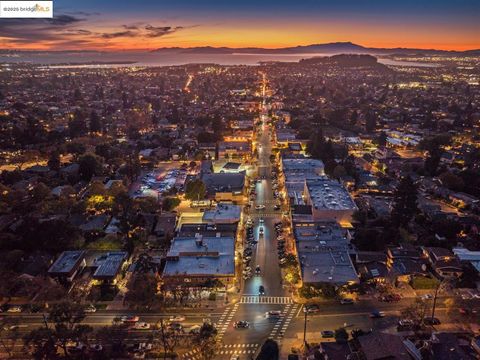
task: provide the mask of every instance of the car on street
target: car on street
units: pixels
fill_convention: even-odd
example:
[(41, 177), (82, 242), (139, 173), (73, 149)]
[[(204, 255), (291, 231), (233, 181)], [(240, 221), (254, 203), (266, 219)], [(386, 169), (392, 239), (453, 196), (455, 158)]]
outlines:
[(340, 301), (340, 302), (342, 305), (349, 304), (354, 304), (354, 300), (350, 298), (342, 298)]
[(282, 311), (278, 310), (272, 310), (265, 313), (266, 318), (278, 318), (282, 316)]
[(433, 325), (440, 325), (441, 323), (441, 321), (437, 318), (433, 317), (435, 318), (429, 317), (425, 317), (424, 320), (424, 324), (432, 326)]
[(7, 312), (10, 313), (18, 313), (22, 312), (22, 308), (19, 306), (12, 306), (8, 308)]
[(433, 298), (434, 297), (430, 294), (426, 294), (422, 296), (421, 295), (421, 299), (425, 300), (429, 300)]
[(231, 355), (233, 356), (229, 359), (232, 360), (240, 360), (240, 356), (238, 355)]
[(335, 337), (335, 332), (330, 330), (323, 330), (325, 331), (321, 331), (321, 334), (322, 338), (331, 338)]
[(238, 329), (239, 328), (249, 328), (250, 325), (248, 321), (241, 320), (241, 321), (234, 322), (233, 326)]
[(259, 265), (257, 265), (255, 269), (255, 272), (258, 276), (261, 272), (261, 269)]
[(136, 330), (147, 330), (151, 327), (149, 323), (143, 322), (136, 322), (133, 328)]
[(90, 304), (91, 305), (87, 305), (84, 310), (85, 313), (95, 313), (97, 309), (96, 308), (94, 305)]
[(264, 235), (264, 229), (262, 225), (259, 229), (259, 235), (262, 236)]
[(135, 323), (139, 321), (139, 317), (134, 315), (126, 315), (121, 317), (121, 321), (125, 323)]
[(264, 219), (263, 218), (259, 218), (259, 223), (262, 224), (264, 223)]
[(169, 329), (174, 331), (183, 332), (183, 325), (178, 322), (173, 322), (168, 325), (168, 327)]
[(174, 315), (169, 318), (169, 321), (174, 322), (181, 322), (186, 320), (184, 319), (186, 319), (184, 315)]
[(280, 210), (281, 206), (280, 208), (280, 205), (276, 205), (272, 208), (276, 211)]
[(381, 318), (385, 317), (385, 313), (383, 311), (379, 311), (375, 310), (370, 313), (370, 318)]
[(320, 311), (319, 305), (315, 304), (308, 304), (303, 307), (303, 312), (310, 313), (316, 313)]
[(201, 326), (199, 325), (194, 325), (190, 327), (188, 331), (189, 334), (198, 334), (200, 332)]
[(265, 295), (265, 289), (263, 285), (260, 285), (259, 288), (259, 295)]
[(266, 206), (264, 205), (256, 205), (255, 208), (257, 210), (262, 210), (266, 208)]
[(414, 323), (412, 320), (408, 319), (402, 319), (398, 321), (398, 326), (403, 327), (411, 327), (415, 324)]

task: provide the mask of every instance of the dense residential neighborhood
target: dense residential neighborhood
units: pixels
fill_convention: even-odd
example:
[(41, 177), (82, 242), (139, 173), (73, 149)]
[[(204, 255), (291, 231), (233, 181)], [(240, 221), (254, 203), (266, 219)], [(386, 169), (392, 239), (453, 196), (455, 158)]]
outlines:
[(127, 66), (98, 67), (40, 66), (25, 63), (0, 65), (0, 292), (2, 354), (13, 359), (25, 353), (40, 359), (58, 357), (95, 359), (122, 358), (241, 359), (262, 358), (269, 346), (278, 347), (281, 359), (399, 359), (474, 359), (480, 357), (480, 133), (479, 57), (444, 57), (433, 66), (430, 57), (415, 59), (425, 66), (385, 65), (370, 55), (336, 55), (293, 62), (266, 62), (257, 66), (200, 64), (157, 67)]

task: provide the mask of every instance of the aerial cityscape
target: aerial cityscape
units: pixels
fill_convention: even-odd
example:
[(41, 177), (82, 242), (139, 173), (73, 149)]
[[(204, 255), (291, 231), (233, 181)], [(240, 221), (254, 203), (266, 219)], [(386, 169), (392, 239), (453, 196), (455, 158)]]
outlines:
[(0, 275), (0, 359), (342, 360), (480, 360), (480, 21), (480, 3), (473, 0), (377, 1), (251, 1), (237, 2), (180, 0), (175, 2), (140, 0), (131, 4), (109, 1), (37, 1), (35, 11), (53, 6), (53, 15), (4, 18), (20, 1), (0, 1)]

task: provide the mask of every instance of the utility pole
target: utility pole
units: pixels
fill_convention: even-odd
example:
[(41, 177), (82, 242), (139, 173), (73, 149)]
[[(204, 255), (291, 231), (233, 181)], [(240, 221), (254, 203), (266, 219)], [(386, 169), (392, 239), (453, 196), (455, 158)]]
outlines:
[(431, 319), (433, 325), (435, 311), (436, 307), (437, 297), (439, 290), (443, 282), (442, 280), (437, 286), (435, 292), (433, 301), (432, 312)]
[(303, 341), (305, 347), (307, 344), (306, 339), (307, 323), (307, 318), (308, 310), (304, 307), (304, 324)]

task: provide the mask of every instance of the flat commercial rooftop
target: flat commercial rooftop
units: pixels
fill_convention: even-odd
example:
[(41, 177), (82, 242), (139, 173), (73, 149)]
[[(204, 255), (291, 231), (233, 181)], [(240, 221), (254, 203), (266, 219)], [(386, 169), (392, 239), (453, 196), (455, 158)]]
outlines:
[(211, 223), (235, 223), (240, 221), (241, 213), (241, 207), (233, 204), (229, 204), (219, 203), (215, 209), (205, 211), (202, 218), (204, 222)]
[(356, 209), (356, 205), (348, 192), (339, 182), (323, 177), (318, 177), (320, 178), (306, 180), (306, 186), (312, 205), (315, 209), (340, 210), (352, 210)]
[(322, 223), (316, 222), (309, 223), (298, 223), (294, 224), (294, 232), (298, 254), (301, 266), (302, 278), (305, 283), (317, 283), (346, 284), (352, 282), (358, 282), (359, 280), (349, 254), (349, 242), (343, 229), (335, 222)]
[(177, 237), (173, 239), (170, 250), (167, 255), (167, 260), (163, 274), (166, 276), (187, 275), (208, 275), (212, 276), (217, 275), (222, 275), (224, 276), (233, 275), (235, 271), (234, 248), (234, 236), (222, 237), (201, 237)]

